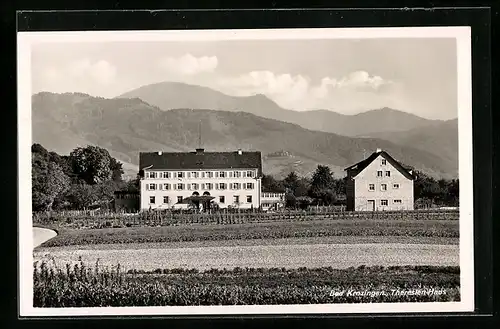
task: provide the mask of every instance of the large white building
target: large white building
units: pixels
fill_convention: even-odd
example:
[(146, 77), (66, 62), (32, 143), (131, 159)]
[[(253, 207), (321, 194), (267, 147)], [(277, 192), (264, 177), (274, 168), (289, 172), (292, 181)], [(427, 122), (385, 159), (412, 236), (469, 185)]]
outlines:
[(186, 204), (182, 201), (194, 195), (206, 195), (214, 197), (212, 201), (222, 208), (232, 207), (237, 208), (256, 208), (260, 207), (262, 167), (261, 152), (244, 152), (240, 150), (233, 152), (206, 152), (200, 148), (193, 152), (140, 152), (140, 172), (141, 176), (140, 189), (140, 209), (170, 209), (176, 205)]

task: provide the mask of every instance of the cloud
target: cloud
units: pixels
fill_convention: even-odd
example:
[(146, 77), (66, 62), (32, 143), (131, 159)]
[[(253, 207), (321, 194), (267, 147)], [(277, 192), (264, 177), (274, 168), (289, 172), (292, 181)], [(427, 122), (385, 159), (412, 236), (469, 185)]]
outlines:
[(159, 66), (163, 69), (172, 73), (183, 75), (193, 75), (198, 74), (204, 72), (213, 72), (217, 68), (218, 64), (218, 60), (216, 56), (210, 56), (196, 57), (190, 54), (186, 54), (178, 58), (172, 57), (166, 57), (162, 58), (159, 62)]
[(78, 79), (90, 79), (95, 82), (99, 84), (107, 85), (114, 81), (116, 74), (116, 68), (111, 64), (105, 60), (101, 60), (93, 62), (88, 59), (82, 59), (73, 61), (68, 64), (66, 71), (71, 77)]

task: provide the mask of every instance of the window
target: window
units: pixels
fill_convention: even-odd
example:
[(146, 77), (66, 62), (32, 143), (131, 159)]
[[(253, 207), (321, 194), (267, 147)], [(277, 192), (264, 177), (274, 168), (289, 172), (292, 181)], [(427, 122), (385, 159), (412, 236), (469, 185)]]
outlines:
[(241, 188), (241, 184), (239, 183), (233, 183), (231, 187), (232, 189), (237, 190)]
[(171, 187), (170, 184), (166, 183), (164, 184), (163, 185), (163, 189), (166, 190), (170, 190)]
[(254, 175), (253, 176), (253, 171), (247, 171), (246, 176), (249, 177), (253, 177)]
[(146, 175), (147, 178), (155, 178), (155, 172), (147, 172)]
[(227, 184), (225, 183), (219, 183), (219, 189), (223, 190), (227, 189)]
[(381, 205), (383, 206), (387, 206), (388, 204), (388, 200), (381, 200)]
[(252, 196), (250, 195), (249, 194), (246, 198), (246, 202), (248, 203), (252, 203)]
[(149, 199), (149, 203), (151, 204), (155, 204), (155, 196), (150, 196)]
[(224, 178), (226, 177), (225, 173), (226, 172), (222, 171), (220, 172), (219, 173), (219, 177)]
[(254, 188), (254, 184), (252, 183), (246, 183), (245, 186), (246, 189), (253, 189)]
[(183, 178), (184, 174), (183, 176), (183, 172), (177, 172), (177, 178)]
[(214, 189), (213, 188), (213, 184), (211, 183), (206, 183), (205, 185), (205, 189), (210, 190)]
[(394, 200), (394, 203), (397, 204), (401, 204), (402, 202), (402, 200), (398, 199)]
[(167, 172), (163, 172), (163, 178), (170, 178), (170, 175), (169, 174), (171, 173)]
[(239, 202), (239, 197), (240, 196), (237, 195), (233, 196), (233, 202), (234, 204), (238, 204)]
[(183, 201), (183, 197), (182, 196), (178, 196), (177, 198), (177, 202), (180, 203)]
[(386, 177), (390, 177), (390, 171), (386, 171), (385, 174)]
[(382, 191), (386, 191), (387, 189), (387, 184), (381, 184), (381, 189)]
[(214, 173), (210, 172), (205, 172), (205, 177), (208, 178), (212, 178), (213, 175), (212, 174)]
[(374, 191), (375, 189), (375, 184), (369, 184), (369, 189), (370, 191)]
[(151, 190), (156, 190), (156, 184), (152, 183), (151, 183), (149, 184), (148, 185), (148, 189)]
[(393, 188), (395, 189), (399, 189), (400, 185), (398, 184), (393, 184)]
[(377, 177), (383, 177), (383, 171), (377, 171)]
[(381, 162), (382, 165), (386, 165), (386, 159), (382, 159)]
[(241, 176), (241, 172), (239, 171), (234, 171), (234, 177), (236, 178), (240, 178)]
[(191, 189), (196, 190), (200, 187), (199, 186), (197, 183), (192, 183), (191, 185)]
[(191, 172), (191, 178), (198, 178), (198, 172)]
[(163, 198), (163, 202), (164, 204), (168, 204), (169, 202), (169, 197), (168, 196), (164, 196)]
[(219, 202), (221, 203), (225, 203), (225, 196), (219, 196)]
[(183, 190), (184, 188), (184, 184), (180, 183), (178, 183), (177, 186), (177, 190)]

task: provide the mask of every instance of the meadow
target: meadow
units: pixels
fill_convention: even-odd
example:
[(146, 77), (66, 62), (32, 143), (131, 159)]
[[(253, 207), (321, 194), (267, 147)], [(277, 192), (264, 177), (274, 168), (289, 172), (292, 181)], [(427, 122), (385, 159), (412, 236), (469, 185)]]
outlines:
[(302, 238), (343, 236), (358, 237), (389, 237), (432, 238), (455, 239), (458, 244), (459, 232), (459, 222), (455, 220), (435, 219), (420, 220), (352, 219), (339, 219), (333, 220), (283, 221), (219, 225), (192, 224), (151, 227), (146, 226), (134, 227), (87, 229), (77, 229), (57, 226), (58, 235), (52, 239), (42, 244), (41, 247), (52, 247), (78, 245), (111, 244), (155, 243), (171, 243), (180, 242), (236, 240)]
[[(52, 266), (44, 262), (34, 266), (34, 307), (91, 307), (124, 306), (249, 305), (281, 304), (361, 303), (460, 301), (460, 272), (458, 267), (406, 266), (381, 267), (381, 266), (340, 269), (325, 268), (300, 268), (296, 269), (276, 268), (257, 268), (211, 269), (202, 272), (196, 269), (158, 269), (151, 271), (120, 271), (120, 264), (113, 268), (102, 268), (98, 262), (92, 266), (87, 266), (82, 262), (63, 268)], [(414, 293), (398, 294), (393, 292), (415, 292), (415, 288), (424, 293)]]

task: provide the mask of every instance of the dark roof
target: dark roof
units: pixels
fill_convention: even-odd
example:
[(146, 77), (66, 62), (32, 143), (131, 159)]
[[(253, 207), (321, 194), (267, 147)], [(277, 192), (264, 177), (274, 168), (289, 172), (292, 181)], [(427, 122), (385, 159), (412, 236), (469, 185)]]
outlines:
[(371, 154), (368, 158), (350, 166), (345, 169), (345, 171), (355, 169), (358, 173), (362, 171), (370, 164), (380, 155), (384, 158), (393, 166), (399, 171), (406, 177), (413, 180), (414, 176), (404, 167), (396, 160), (390, 156), (387, 152), (383, 151), (378, 151)]
[(140, 170), (148, 168), (160, 170), (182, 170), (225, 169), (229, 168), (233, 169), (258, 169), (259, 177), (262, 173), (261, 152), (242, 152), (239, 155), (238, 151), (230, 152), (201, 152), (162, 152), (160, 155), (159, 152), (142, 152), (139, 154)]

